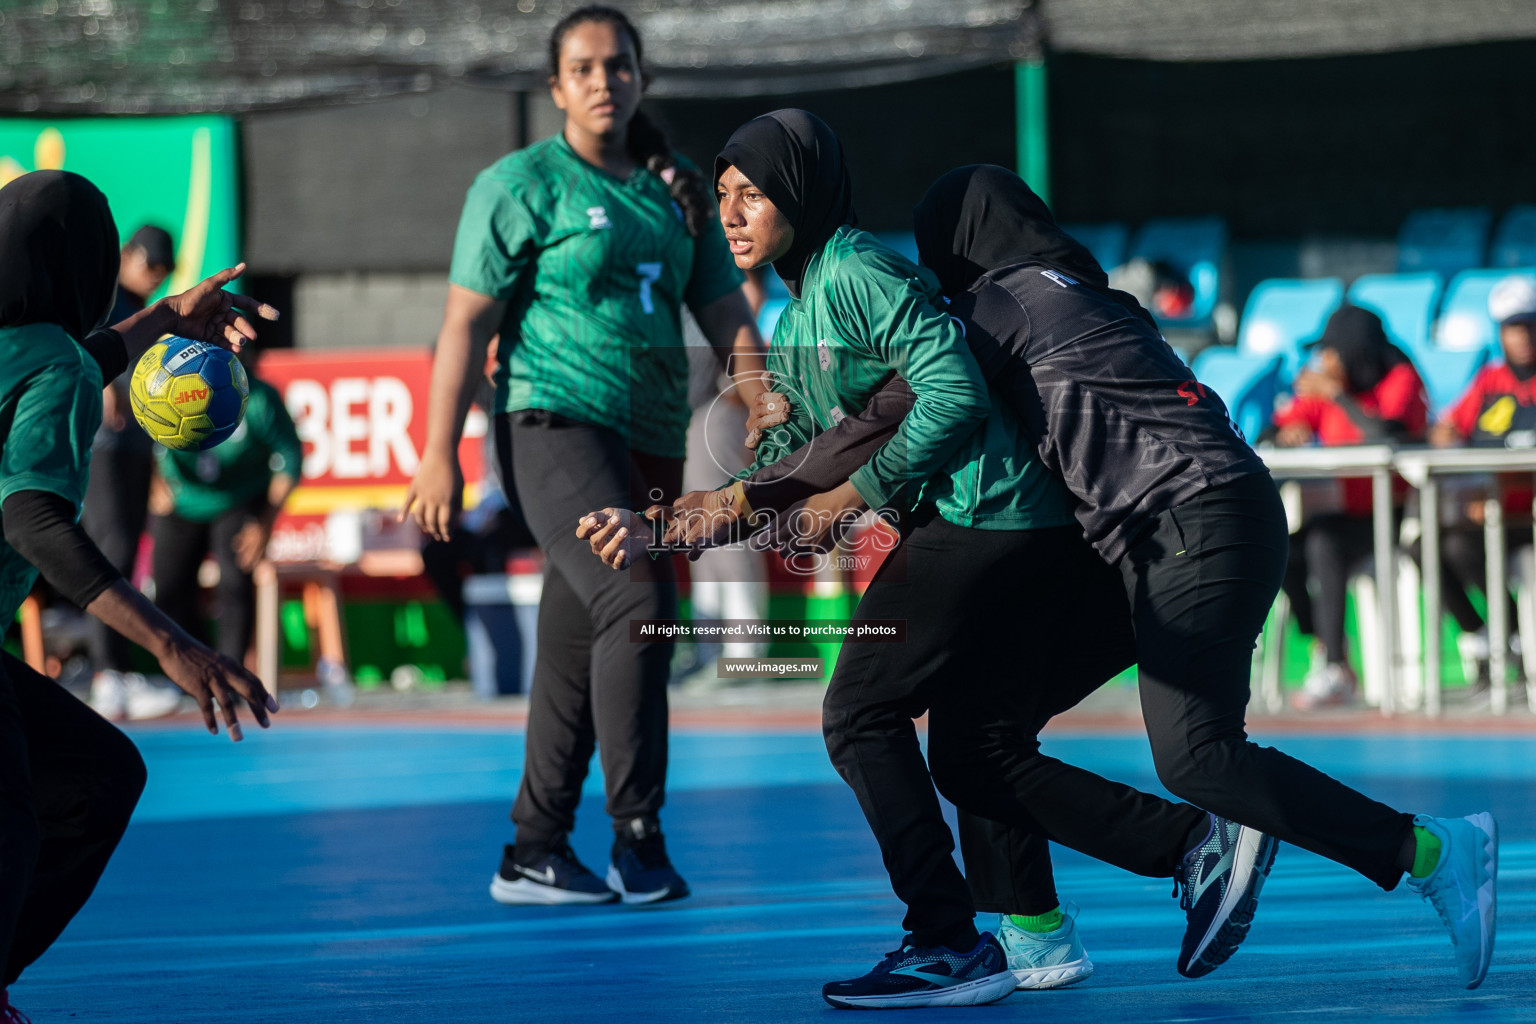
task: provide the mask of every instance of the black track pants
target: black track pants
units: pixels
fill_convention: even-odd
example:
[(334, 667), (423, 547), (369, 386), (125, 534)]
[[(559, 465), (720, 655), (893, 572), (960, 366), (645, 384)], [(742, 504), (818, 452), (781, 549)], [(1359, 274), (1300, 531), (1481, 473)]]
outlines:
[(571, 829), (594, 747), (600, 754), (607, 792), (607, 810), (618, 828), (636, 817), (655, 821), (664, 802), (668, 739), (667, 685), (673, 644), (669, 640), (631, 643), (629, 620), (676, 617), (676, 588), (670, 560), (643, 558), (623, 572), (606, 567), (574, 533), (581, 516), (604, 507), (642, 507), (675, 499), (681, 483), (682, 461), (629, 452), (617, 432), (539, 412), (496, 416), (497, 455), (504, 480), (514, 480), (526, 521), (547, 560), (538, 623), (536, 662), (531, 687), (524, 777), (512, 812), (518, 846), (535, 847), (561, 840)]
[(1284, 575), (1288, 551), (1286, 520), (1276, 488), (1267, 473), (1251, 475), (1213, 489), (1157, 517), (1119, 563), (1135, 629), (1142, 708), (1158, 776), (1169, 791), (1184, 800), (1349, 866), (1389, 890), (1402, 878), (1395, 859), (1413, 820), (1275, 749), (1249, 742), (1244, 725), (1254, 644)]

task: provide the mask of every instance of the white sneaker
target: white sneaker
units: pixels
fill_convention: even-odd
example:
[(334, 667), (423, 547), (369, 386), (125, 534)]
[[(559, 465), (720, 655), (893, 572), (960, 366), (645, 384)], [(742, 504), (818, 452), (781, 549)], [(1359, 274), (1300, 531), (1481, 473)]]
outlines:
[(158, 686), (151, 683), (140, 673), (125, 673), (120, 676), (125, 697), (124, 705), (127, 719), (136, 721), (164, 717), (177, 711), (181, 702), (182, 692), (173, 686)]
[(127, 697), (122, 674), (111, 670), (96, 673), (92, 680), (89, 704), (101, 716), (113, 722), (125, 718)]
[(1066, 919), (1060, 927), (1049, 933), (1030, 932), (1013, 924), (1006, 915), (1000, 916), (996, 935), (1007, 959), (1007, 964), (1015, 979), (1017, 990), (1043, 990), (1068, 986), (1086, 979), (1094, 969), (1074, 925), (1078, 909), (1073, 903), (1062, 908)]
[(1468, 989), (1476, 989), (1485, 978), (1493, 952), (1496, 928), (1496, 884), (1498, 868), (1498, 828), (1492, 816), (1485, 812), (1458, 819), (1439, 818), (1418, 814), (1413, 823), (1430, 831), (1441, 843), (1441, 859), (1432, 873), (1423, 879), (1407, 878), (1408, 888), (1421, 896), (1433, 906), (1448, 929), (1454, 948), (1458, 980)]
[(1318, 708), (1344, 706), (1353, 702), (1358, 684), (1354, 673), (1347, 664), (1330, 663), (1320, 672), (1309, 673), (1302, 690), (1292, 696), (1292, 706), (1300, 711), (1310, 711)]

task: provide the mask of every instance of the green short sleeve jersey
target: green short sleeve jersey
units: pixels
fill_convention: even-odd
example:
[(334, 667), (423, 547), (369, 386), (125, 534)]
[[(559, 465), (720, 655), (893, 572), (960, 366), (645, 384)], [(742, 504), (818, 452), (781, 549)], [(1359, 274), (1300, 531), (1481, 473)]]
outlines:
[(777, 389), (788, 395), (792, 408), (790, 422), (770, 432), (759, 448), (754, 468), (777, 461), (819, 433), (860, 411), (894, 373), (905, 378), (918, 398), (894, 437), (849, 479), (870, 507), (911, 506), (919, 500), (933, 500), (945, 518), (962, 526), (991, 529), (1027, 529), (1070, 524), (1074, 502), (1062, 483), (1032, 457), (1033, 448), (1006, 407), (988, 392), (958, 324), (948, 316), (935, 279), (862, 230), (844, 226), (808, 264), (799, 298), (792, 300), (777, 322), (767, 360)]
[(458, 229), (449, 278), (453, 284), (509, 303), (498, 348), (497, 409), (508, 411), (543, 409), (620, 432), (632, 449), (668, 457), (683, 457), (686, 449), (688, 368), (679, 316), (682, 302), (697, 310), (741, 286), (742, 279), (716, 220), (697, 239), (689, 234), (681, 210), (659, 177), (639, 166), (623, 180), (584, 162), (560, 134), (507, 156), (477, 176), (468, 193)]
[[(0, 503), (13, 494), (28, 490), (50, 492), (70, 502), (79, 515), (87, 484), (92, 441), (101, 421), (103, 380), (97, 363), (60, 327), (50, 324), (34, 324), (0, 329), (0, 349), (6, 356), (0, 363), (0, 433), (3, 437), (3, 450), (0, 454)], [(0, 621), (11, 622), (36, 581), (38, 571), (0, 538)]]
[(205, 451), (174, 451), (156, 446), (157, 465), (173, 496), (176, 515), (195, 522), (209, 522), (234, 509), (244, 507), (267, 493), (273, 476), (279, 472), (298, 480), (302, 469), (302, 445), (292, 419), (274, 387), (252, 376), (244, 420), (231, 436), (222, 443)]

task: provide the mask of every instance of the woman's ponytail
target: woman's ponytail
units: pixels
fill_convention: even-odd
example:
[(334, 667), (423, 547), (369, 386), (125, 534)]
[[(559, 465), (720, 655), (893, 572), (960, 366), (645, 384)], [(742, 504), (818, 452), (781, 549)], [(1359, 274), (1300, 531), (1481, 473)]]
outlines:
[(711, 201), (701, 173), (678, 164), (663, 132), (643, 111), (637, 111), (628, 125), (627, 141), (629, 153), (650, 172), (657, 175), (667, 184), (670, 194), (681, 210), (689, 233), (696, 237), (706, 230), (715, 213), (715, 204)]

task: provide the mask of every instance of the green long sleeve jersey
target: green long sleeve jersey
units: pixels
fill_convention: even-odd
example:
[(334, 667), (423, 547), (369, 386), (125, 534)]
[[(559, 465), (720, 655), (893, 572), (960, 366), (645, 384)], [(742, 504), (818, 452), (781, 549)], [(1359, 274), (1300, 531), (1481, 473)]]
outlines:
[(980, 529), (1019, 530), (1071, 524), (1074, 500), (1057, 478), (1039, 464), (1015, 417), (989, 393), (957, 322), (948, 317), (935, 279), (862, 230), (844, 225), (811, 260), (802, 279), (801, 296), (791, 301), (777, 322), (767, 359), (775, 387), (789, 398), (791, 421), (768, 432), (745, 476), (780, 459), (861, 409), (894, 373), (906, 379), (917, 399), (895, 435), (849, 480), (869, 506), (909, 508), (921, 501), (932, 501), (947, 521)]

